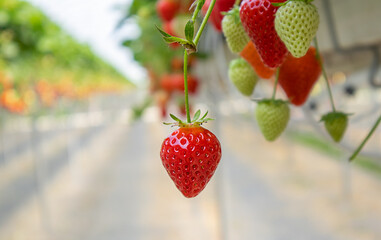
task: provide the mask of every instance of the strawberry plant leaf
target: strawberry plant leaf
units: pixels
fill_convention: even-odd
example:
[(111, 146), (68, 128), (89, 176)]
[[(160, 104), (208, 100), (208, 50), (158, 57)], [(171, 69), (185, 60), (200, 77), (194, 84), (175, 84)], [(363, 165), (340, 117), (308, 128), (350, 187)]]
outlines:
[(193, 44), (188, 41), (184, 39), (176, 37), (170, 36), (172, 37), (164, 37), (162, 38), (166, 41), (165, 42), (169, 43), (173, 43), (175, 42), (185, 46), (186, 45), (191, 45)]
[(169, 38), (167, 37), (172, 37), (172, 36), (161, 29), (156, 25), (155, 26), (160, 33), (163, 37), (164, 39), (164, 37)]
[(189, 20), (186, 25), (185, 30), (185, 35), (187, 40), (191, 42), (193, 41), (194, 33), (194, 22), (191, 20)]

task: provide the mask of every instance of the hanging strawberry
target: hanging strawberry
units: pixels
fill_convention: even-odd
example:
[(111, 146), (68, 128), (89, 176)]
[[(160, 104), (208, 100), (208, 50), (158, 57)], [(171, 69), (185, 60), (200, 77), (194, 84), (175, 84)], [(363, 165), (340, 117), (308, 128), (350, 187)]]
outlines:
[(255, 112), (256, 118), (260, 129), (266, 140), (271, 141), (275, 141), (282, 133), (286, 129), (290, 116), (290, 110), (288, 105), (285, 101), (281, 100), (266, 99), (259, 102)]
[(249, 63), (247, 63), (244, 59), (240, 58), (233, 60), (230, 62), (228, 74), (230, 79), (235, 86), (242, 94), (246, 96), (250, 96), (253, 92), (256, 84), (258, 80), (258, 78)]
[(275, 4), (275, 5), (280, 7), (276, 13), (275, 22), (275, 29), (279, 36), (285, 44), (288, 50), (293, 56), (298, 58), (304, 56), (308, 50), (312, 40), (315, 36), (318, 29), (319, 23), (319, 15), (316, 7), (309, 2), (314, 0), (289, 0), (285, 3)]
[(296, 58), (289, 54), (285, 61), (280, 68), (279, 75), (279, 83), (285, 92), (287, 96), (291, 103), (297, 106), (303, 105), (307, 99), (312, 88), (315, 84), (321, 74), (321, 68), (318, 60), (316, 56), (316, 50), (314, 47), (310, 47), (306, 55), (300, 58)]
[(282, 64), (288, 52), (286, 47), (279, 37), (275, 30), (274, 23), (275, 15), (278, 8), (272, 5), (273, 2), (278, 2), (281, 0), (243, 0), (240, 9), (240, 16), (242, 24), (248, 34), (248, 35), (255, 45), (257, 50), (263, 61), (269, 68), (276, 68)]
[(234, 7), (233, 9), (228, 12), (225, 16), (222, 21), (222, 29), (227, 42), (227, 44), (232, 53), (237, 53), (241, 52), (250, 40), (242, 25), (241, 21), (239, 17), (239, 9), (238, 7)]
[(168, 174), (175, 184), (185, 197), (190, 198), (197, 196), (205, 187), (213, 175), (221, 158), (221, 146), (219, 141), (213, 133), (201, 126), (202, 123), (211, 120), (206, 118), (207, 113), (200, 119), (200, 111), (197, 111), (192, 122), (190, 123), (185, 123), (172, 115), (171, 116), (179, 127), (163, 141), (161, 148), (160, 155), (162, 162)]
[(332, 112), (325, 114), (321, 119), (322, 123), (323, 121), (327, 131), (332, 138), (335, 142), (340, 142), (344, 134), (348, 124), (348, 114), (340, 112)]

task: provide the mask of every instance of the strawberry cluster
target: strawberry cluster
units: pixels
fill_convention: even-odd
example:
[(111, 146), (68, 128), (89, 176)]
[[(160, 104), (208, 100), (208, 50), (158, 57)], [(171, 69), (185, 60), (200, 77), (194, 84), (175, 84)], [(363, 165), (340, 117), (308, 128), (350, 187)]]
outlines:
[[(265, 99), (258, 102), (256, 113), (257, 122), (266, 140), (273, 141), (284, 131), (290, 118), (288, 102), (298, 107), (305, 103), (312, 89), (322, 73), (322, 61), (317, 49), (310, 45), (315, 36), (319, 25), (319, 15), (316, 7), (310, 2), (314, 0), (244, 0), (238, 2), (225, 13), (222, 23), (222, 28), (228, 46), (232, 53), (239, 54), (239, 58), (232, 61), (229, 67), (229, 77), (240, 93), (246, 96), (252, 96), (258, 78), (267, 79), (275, 78), (274, 93), (272, 99)], [(332, 98), (333, 112), (325, 115), (322, 119), (328, 132), (334, 141), (340, 141), (345, 131), (347, 124), (347, 114), (335, 111)], [(288, 97), (288, 101), (274, 100), (278, 82)]]

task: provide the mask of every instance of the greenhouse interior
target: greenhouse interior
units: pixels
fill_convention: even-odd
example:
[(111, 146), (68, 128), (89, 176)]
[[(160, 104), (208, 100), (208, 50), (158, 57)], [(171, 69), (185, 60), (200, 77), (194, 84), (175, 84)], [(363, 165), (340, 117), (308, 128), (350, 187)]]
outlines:
[(318, 240), (380, 240), (381, 236), (381, 28), (379, 22), (380, 0), (41, 0), (0, 0), (0, 240)]

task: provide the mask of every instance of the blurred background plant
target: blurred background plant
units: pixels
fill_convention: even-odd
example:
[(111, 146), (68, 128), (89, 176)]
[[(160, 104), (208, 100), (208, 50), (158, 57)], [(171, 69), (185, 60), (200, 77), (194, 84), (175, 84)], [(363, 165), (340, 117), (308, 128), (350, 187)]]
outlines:
[(13, 113), (24, 114), (40, 111), (41, 108), (54, 106), (59, 98), (80, 100), (97, 93), (118, 92), (131, 85), (120, 73), (93, 53), (87, 45), (80, 44), (43, 14), (40, 10), (25, 2), (17, 0), (2, 0), (0, 4), (0, 101), (1, 107)]

